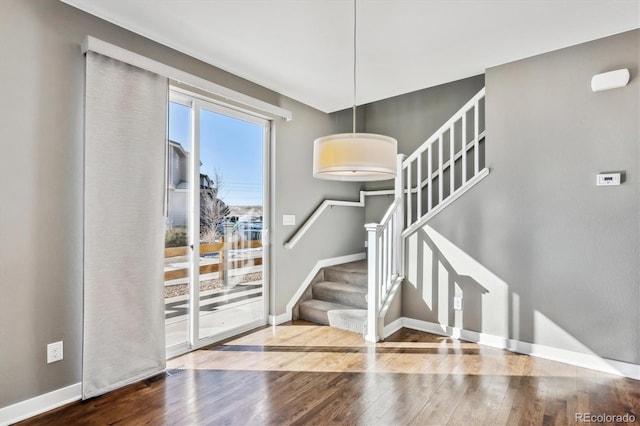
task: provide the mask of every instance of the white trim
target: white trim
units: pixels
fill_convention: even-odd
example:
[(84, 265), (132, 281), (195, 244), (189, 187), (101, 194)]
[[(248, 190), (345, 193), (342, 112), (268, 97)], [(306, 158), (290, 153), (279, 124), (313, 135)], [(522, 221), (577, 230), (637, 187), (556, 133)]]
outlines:
[(81, 399), (82, 386), (80, 382), (72, 385), (49, 392), (5, 407), (0, 409), (0, 425), (3, 426), (15, 423), (54, 409), (67, 404)]
[(403, 322), (405, 319), (404, 317), (400, 317), (384, 327), (383, 334), (384, 332), (383, 338), (385, 339), (398, 331), (402, 328), (404, 327)]
[(396, 194), (394, 190), (376, 190), (374, 191), (360, 191), (360, 196), (359, 201), (331, 200), (327, 199), (323, 201), (313, 213), (297, 231), (294, 235), (284, 246), (287, 249), (292, 249), (319, 218), (327, 208), (335, 206), (352, 207), (365, 207), (365, 197), (370, 196), (392, 195)]
[(405, 237), (414, 232), (451, 204), (457, 199), (487, 176), (489, 175), (490, 171), (488, 168), (484, 168), (476, 175), (461, 186), (452, 194), (439, 203), (431, 210), (408, 227), (402, 232), (402, 236)]
[(430, 145), (440, 138), (442, 134), (448, 130), (465, 114), (470, 110), (475, 107), (477, 102), (481, 99), (485, 97), (485, 87), (484, 87), (475, 95), (451, 117), (431, 136), (419, 147), (403, 161), (403, 167), (406, 168), (408, 164), (415, 160), (422, 152), (426, 151), (429, 145)]
[(360, 197), (359, 201), (329, 200), (324, 200), (313, 213), (297, 231), (294, 235), (288, 242), (284, 244), (284, 249), (292, 249), (304, 235), (320, 217), (326, 209), (333, 206), (354, 207), (365, 207), (365, 196), (364, 191), (360, 191)]
[[(476, 140), (474, 139), (466, 145), (464, 150), (460, 150), (455, 154), (453, 163), (457, 162), (461, 158), (466, 158), (463, 155), (463, 151), (466, 153), (475, 147)], [(420, 186), (421, 189), (425, 188), (428, 184), (431, 181), (438, 177), (441, 172), (441, 170), (437, 170), (429, 174), (430, 178), (428, 177), (422, 180)], [(442, 165), (442, 172), (451, 166), (451, 160), (448, 160)], [(480, 133), (478, 140), (485, 139), (486, 130)], [(410, 191), (413, 193), (418, 193), (418, 186), (417, 186)], [(468, 181), (470, 179), (465, 179), (463, 183)], [(419, 155), (418, 160), (422, 159)], [(405, 189), (405, 193), (407, 192)]]
[(268, 324), (271, 325), (279, 325), (292, 320), (292, 313), (290, 312), (286, 312), (278, 315), (269, 315), (268, 320)]
[(310, 272), (302, 282), (301, 284), (286, 306), (286, 312), (282, 314), (269, 316), (269, 320), (270, 324), (281, 324), (281, 323), (292, 319), (293, 308), (298, 301), (302, 296), (318, 272), (323, 268), (335, 265), (352, 262), (365, 259), (366, 255), (364, 252), (355, 254), (331, 258), (319, 260), (314, 266)]
[(279, 107), (241, 93), (183, 71), (96, 38), (87, 36), (82, 44), (82, 53), (92, 51), (115, 59), (188, 85), (205, 91), (222, 98), (260, 111), (267, 114), (264, 118), (282, 118), (289, 122), (292, 118), (292, 112)]
[(401, 317), (385, 327), (385, 338), (402, 327), (463, 340), (527, 355), (603, 372), (634, 379), (640, 381), (640, 365), (601, 357), (597, 355), (577, 352), (517, 340), (484, 333), (452, 327), (445, 325), (403, 317)]

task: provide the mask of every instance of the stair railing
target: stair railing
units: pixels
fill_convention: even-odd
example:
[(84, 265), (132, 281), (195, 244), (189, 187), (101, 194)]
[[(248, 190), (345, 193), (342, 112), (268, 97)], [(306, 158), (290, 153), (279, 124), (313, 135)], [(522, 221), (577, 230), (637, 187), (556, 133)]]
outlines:
[[(404, 277), (404, 239), (489, 174), (489, 169), (481, 168), (480, 141), (485, 137), (484, 122), (484, 109), (485, 89), (483, 88), (430, 137), (408, 157), (398, 156), (394, 201), (380, 223), (366, 224), (368, 252), (368, 308), (366, 340), (374, 343), (384, 337), (384, 316)], [(426, 155), (426, 168), (422, 161)]]
[[(476, 183), (488, 174), (488, 168), (481, 169), (480, 142), (484, 137), (484, 109), (485, 89), (483, 88), (461, 108), (426, 141), (403, 161), (402, 172), (406, 186), (402, 192), (405, 197), (406, 229), (405, 234), (409, 233), (422, 225)], [(426, 155), (426, 168), (424, 163)]]
[[(402, 232), (404, 228), (403, 196), (396, 197), (384, 216), (380, 223), (374, 223), (366, 224), (368, 255), (368, 296), (367, 329), (365, 339), (372, 342), (378, 341), (384, 334), (384, 315), (389, 306), (389, 302), (403, 278), (403, 255)], [(403, 174), (398, 172), (395, 182), (395, 194), (403, 194)], [(404, 155), (397, 155), (397, 166), (400, 171), (404, 159)]]

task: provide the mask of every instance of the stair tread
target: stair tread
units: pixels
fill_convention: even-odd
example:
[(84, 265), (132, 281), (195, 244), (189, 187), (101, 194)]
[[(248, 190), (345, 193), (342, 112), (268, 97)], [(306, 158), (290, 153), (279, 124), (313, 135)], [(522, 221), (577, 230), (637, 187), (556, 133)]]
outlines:
[(352, 262), (341, 264), (335, 265), (327, 267), (326, 269), (331, 269), (337, 271), (348, 272), (360, 274), (367, 274), (367, 264), (366, 260), (361, 260), (359, 261)]
[(362, 310), (360, 309), (349, 306), (317, 299), (310, 299), (301, 303), (299, 307), (309, 307), (313, 309), (324, 311), (337, 310)]
[(345, 283), (329, 281), (321, 281), (313, 284), (312, 289), (313, 298), (316, 299), (326, 301), (360, 309), (366, 309), (368, 306), (367, 302), (368, 290), (366, 287)]
[(313, 284), (313, 288), (322, 288), (332, 290), (361, 294), (367, 294), (368, 289), (364, 287), (352, 284), (343, 283), (330, 281), (320, 281)]
[(368, 283), (368, 279), (367, 262), (363, 260), (359, 261), (335, 265), (324, 268), (324, 280), (326, 281), (346, 283), (349, 284), (367, 288)]

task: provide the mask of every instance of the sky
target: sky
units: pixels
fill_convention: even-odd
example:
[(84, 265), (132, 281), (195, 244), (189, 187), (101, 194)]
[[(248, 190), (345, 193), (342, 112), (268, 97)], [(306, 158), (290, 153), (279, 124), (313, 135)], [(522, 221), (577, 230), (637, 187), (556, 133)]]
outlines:
[[(230, 206), (239, 206), (262, 205), (263, 151), (263, 126), (223, 115), (202, 108), (200, 119), (200, 158), (201, 166), (200, 173), (209, 175), (212, 180), (217, 170), (221, 180), (219, 198)], [(182, 144), (186, 151), (191, 152), (190, 117), (190, 108), (182, 105), (171, 102), (169, 106), (169, 139)]]

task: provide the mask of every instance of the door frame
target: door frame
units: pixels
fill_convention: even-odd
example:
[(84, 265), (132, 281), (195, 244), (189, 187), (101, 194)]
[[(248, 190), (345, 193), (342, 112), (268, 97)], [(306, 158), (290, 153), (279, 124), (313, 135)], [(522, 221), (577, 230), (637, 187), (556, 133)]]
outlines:
[[(167, 349), (167, 358), (174, 357), (212, 344), (267, 324), (268, 320), (271, 283), (271, 252), (269, 243), (272, 223), (271, 216), (272, 176), (271, 172), (274, 124), (272, 120), (246, 110), (170, 84), (169, 89), (169, 101), (191, 107), (191, 152), (188, 169), (192, 183), (189, 191), (188, 238), (190, 250), (189, 261), (189, 341)], [(263, 313), (262, 318), (213, 336), (199, 338), (199, 305), (200, 301), (199, 290), (200, 275), (199, 270), (200, 246), (199, 242), (200, 224), (200, 184), (200, 109), (202, 109), (259, 125), (263, 128), (262, 162), (263, 166), (262, 187), (263, 192), (262, 267), (262, 279)]]

